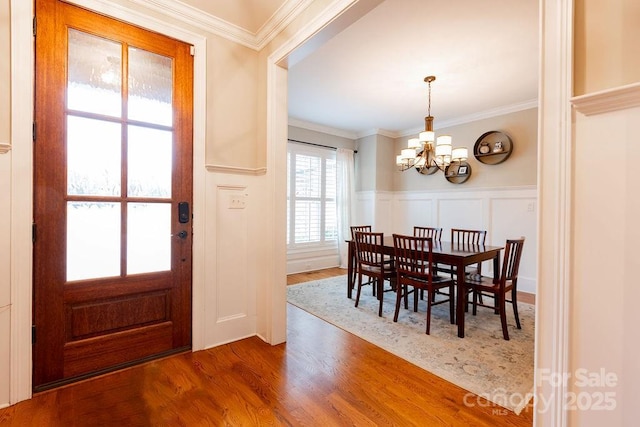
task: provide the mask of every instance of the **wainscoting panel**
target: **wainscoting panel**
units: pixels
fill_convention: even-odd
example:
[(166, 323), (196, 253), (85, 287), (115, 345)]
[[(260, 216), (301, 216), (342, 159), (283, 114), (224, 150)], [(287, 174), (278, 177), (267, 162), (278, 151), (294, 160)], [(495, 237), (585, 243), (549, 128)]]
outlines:
[(457, 198), (442, 198), (438, 200), (438, 226), (443, 227), (443, 240), (450, 241), (450, 231), (452, 228), (473, 229), (485, 229), (484, 200), (481, 198), (464, 196)]
[(437, 201), (430, 197), (420, 198), (404, 198), (401, 196), (396, 199), (396, 215), (395, 222), (397, 226), (394, 232), (402, 234), (413, 234), (413, 226), (432, 226), (436, 221), (437, 214), (434, 212), (437, 205)]
[(376, 193), (372, 191), (367, 191), (365, 192), (358, 192), (356, 198), (356, 218), (355, 225), (374, 225), (376, 217)]
[(329, 249), (324, 249), (299, 251), (287, 253), (287, 274), (291, 274), (324, 269), (339, 266), (340, 260), (337, 247)]
[(536, 293), (536, 277), (537, 237), (537, 201), (535, 197), (513, 197), (507, 198), (495, 197), (490, 199), (491, 220), (489, 228), (493, 244), (502, 244), (510, 238), (526, 237), (519, 272), (518, 288), (522, 291)]
[(394, 194), (390, 192), (380, 192), (376, 194), (375, 215), (373, 226), (373, 230), (387, 234), (394, 233), (393, 218)]
[(207, 326), (204, 339), (206, 349), (215, 346), (256, 334), (257, 313), (256, 308), (256, 276), (262, 272), (260, 262), (254, 257), (263, 239), (259, 232), (257, 222), (250, 220), (259, 216), (260, 207), (255, 198), (257, 181), (261, 178), (249, 175), (215, 173), (209, 172), (206, 178), (206, 218), (194, 218), (194, 221), (202, 221), (207, 226), (202, 228), (205, 234), (205, 279), (206, 287), (203, 294), (205, 311), (203, 323)]
[(248, 219), (246, 205), (248, 196), (246, 186), (231, 186), (219, 185), (216, 190), (217, 208), (216, 223), (217, 245), (216, 272), (218, 285), (216, 294), (217, 320), (219, 322), (247, 316), (248, 312), (246, 292), (247, 274), (247, 268), (237, 265), (239, 261), (245, 259), (247, 252), (247, 241)]
[[(510, 187), (506, 188), (440, 191), (400, 192), (394, 193), (392, 225), (390, 232), (411, 233), (414, 225), (443, 227), (442, 241), (450, 241), (450, 228), (487, 229), (487, 244), (504, 245), (507, 238), (525, 236), (526, 241), (520, 268), (519, 290), (531, 293), (536, 293), (537, 251), (537, 191), (535, 187)], [(483, 274), (491, 273), (491, 264), (486, 262), (483, 266)], [(369, 195), (367, 200), (377, 200), (376, 196)], [(386, 220), (378, 219), (382, 224)], [(385, 212), (384, 208), (376, 211)]]

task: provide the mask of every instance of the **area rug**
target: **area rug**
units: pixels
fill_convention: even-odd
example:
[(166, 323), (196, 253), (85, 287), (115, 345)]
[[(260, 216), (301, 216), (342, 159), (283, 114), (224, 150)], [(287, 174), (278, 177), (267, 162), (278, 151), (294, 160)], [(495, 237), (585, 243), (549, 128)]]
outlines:
[(469, 312), (465, 318), (465, 338), (458, 338), (456, 325), (449, 324), (448, 304), (433, 306), (430, 335), (425, 335), (426, 321), (426, 306), (424, 301), (420, 301), (417, 313), (413, 312), (411, 295), (409, 311), (401, 307), (398, 322), (394, 324), (395, 293), (386, 291), (383, 306), (383, 317), (378, 317), (378, 303), (369, 286), (363, 288), (359, 306), (354, 308), (356, 290), (351, 300), (346, 297), (347, 275), (299, 284), (287, 287), (288, 302), (336, 326), (386, 350), (476, 395), (465, 397), (465, 404), (477, 405), (482, 404), (479, 396), (519, 414), (531, 398), (534, 384), (534, 305), (519, 302), (518, 306), (522, 329), (517, 329), (510, 306), (507, 317), (510, 341), (503, 340), (499, 316), (486, 308), (479, 308), (476, 317)]

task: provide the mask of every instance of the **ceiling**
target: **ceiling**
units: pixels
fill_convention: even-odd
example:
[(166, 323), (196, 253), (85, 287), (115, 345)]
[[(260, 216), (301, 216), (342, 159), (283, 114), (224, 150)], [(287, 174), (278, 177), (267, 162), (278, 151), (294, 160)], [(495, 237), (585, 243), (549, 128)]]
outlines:
[[(289, 62), (289, 123), (352, 137), (364, 136), (376, 132), (398, 137), (423, 130), (428, 105), (426, 75), (436, 75), (436, 80), (432, 84), (432, 113), (436, 130), (441, 127), (521, 109), (537, 106), (539, 55), (538, 0), (385, 0), (364, 16), (299, 60)], [(254, 33), (263, 28), (282, 6), (293, 0), (183, 0), (187, 4)]]

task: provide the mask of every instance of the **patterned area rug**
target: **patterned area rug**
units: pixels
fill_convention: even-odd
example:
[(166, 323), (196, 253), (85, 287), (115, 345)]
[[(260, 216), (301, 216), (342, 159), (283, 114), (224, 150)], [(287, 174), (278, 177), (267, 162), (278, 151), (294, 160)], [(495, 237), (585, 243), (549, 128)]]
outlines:
[[(449, 323), (448, 303), (433, 306), (430, 335), (425, 335), (426, 321), (426, 304), (421, 300), (416, 313), (412, 311), (412, 295), (408, 311), (401, 307), (398, 322), (394, 324), (395, 292), (386, 292), (383, 307), (383, 318), (378, 317), (378, 301), (373, 297), (369, 286), (363, 287), (359, 307), (354, 307), (356, 290), (350, 300), (346, 295), (347, 275), (287, 287), (288, 302), (332, 324), (358, 336), (438, 376), (492, 402), (519, 414), (531, 398), (534, 384), (533, 368), (534, 364), (534, 306), (519, 302), (518, 306), (522, 329), (516, 329), (511, 307), (507, 305), (510, 342), (503, 340), (499, 317), (492, 310), (480, 307), (475, 317), (469, 311), (465, 318), (465, 338), (457, 338), (457, 326)], [(479, 405), (478, 397), (470, 396), (464, 404)]]

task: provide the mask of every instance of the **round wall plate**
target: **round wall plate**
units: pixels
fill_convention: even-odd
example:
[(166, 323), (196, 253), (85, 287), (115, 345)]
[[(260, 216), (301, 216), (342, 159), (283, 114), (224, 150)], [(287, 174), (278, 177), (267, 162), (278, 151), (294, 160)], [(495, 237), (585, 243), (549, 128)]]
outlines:
[[(474, 146), (474, 157), (481, 163), (492, 165), (498, 164), (504, 162), (510, 156), (513, 149), (513, 144), (511, 138), (504, 132), (494, 130), (486, 132), (478, 138)], [(487, 152), (487, 147), (489, 148)]]
[(470, 178), (472, 171), (471, 166), (465, 161), (461, 162), (454, 162), (445, 168), (444, 174), (446, 179), (450, 182), (454, 184), (461, 184), (465, 182)]

